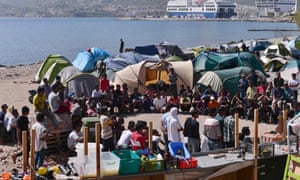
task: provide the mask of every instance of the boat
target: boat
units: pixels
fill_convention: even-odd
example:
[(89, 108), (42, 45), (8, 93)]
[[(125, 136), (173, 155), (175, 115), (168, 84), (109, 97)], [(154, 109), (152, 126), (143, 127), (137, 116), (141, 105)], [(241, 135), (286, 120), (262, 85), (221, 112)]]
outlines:
[(169, 0), (167, 4), (167, 9), (166, 7), (167, 15), (170, 17), (188, 17), (197, 18), (195, 17), (202, 18), (229, 18), (233, 16), (236, 16), (236, 12), (234, 11), (237, 5), (234, 2), (221, 0)]
[(258, 10), (258, 14), (257, 15), (261, 17), (268, 17), (279, 16), (285, 13), (286, 14), (295, 14), (297, 11), (297, 0), (256, 0), (255, 3)]

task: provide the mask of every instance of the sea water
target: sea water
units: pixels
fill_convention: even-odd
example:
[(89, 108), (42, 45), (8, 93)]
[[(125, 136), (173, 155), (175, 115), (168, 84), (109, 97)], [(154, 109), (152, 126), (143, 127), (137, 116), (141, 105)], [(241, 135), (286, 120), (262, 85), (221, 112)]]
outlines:
[(181, 48), (192, 47), (202, 45), (207, 45), (225, 43), (232, 41), (293, 36), (297, 36), (300, 32), (290, 31), (281, 32), (263, 31), (247, 31), (251, 29), (297, 29), (297, 25), (293, 23), (277, 22), (253, 22), (231, 21), (179, 21), (157, 20), (125, 20), (114, 18), (0, 18), (0, 65), (12, 65), (33, 63), (44, 59), (50, 54), (60, 54), (72, 60), (76, 57), (77, 53), (90, 47), (98, 47), (107, 51), (112, 55), (117, 55), (119, 50), (120, 38), (123, 38), (125, 42), (125, 48), (133, 48), (136, 46), (141, 46), (155, 44), (165, 41), (176, 44)]

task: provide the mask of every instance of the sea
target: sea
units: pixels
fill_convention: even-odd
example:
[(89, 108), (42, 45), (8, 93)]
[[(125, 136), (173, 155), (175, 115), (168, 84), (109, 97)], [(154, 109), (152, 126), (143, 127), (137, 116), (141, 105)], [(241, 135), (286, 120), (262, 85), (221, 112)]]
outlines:
[[(120, 43), (120, 37), (125, 41), (125, 48), (133, 48), (137, 46), (143, 46), (167, 42), (176, 44), (181, 48), (193, 47), (202, 45), (206, 46), (211, 45), (227, 43), (233, 41), (256, 39), (265, 39), (281, 37), (299, 36), (299, 31), (278, 31), (281, 30), (298, 30), (296, 23), (280, 22), (263, 22), (233, 21), (196, 21), (152, 20), (127, 20), (115, 18), (0, 18), (0, 65), (10, 66), (14, 65), (35, 63), (35, 62), (44, 60), (49, 54), (60, 54), (72, 61), (79, 52), (91, 47), (97, 47), (105, 50), (113, 56), (118, 54)], [(251, 29), (271, 29), (277, 31), (248, 31)]]

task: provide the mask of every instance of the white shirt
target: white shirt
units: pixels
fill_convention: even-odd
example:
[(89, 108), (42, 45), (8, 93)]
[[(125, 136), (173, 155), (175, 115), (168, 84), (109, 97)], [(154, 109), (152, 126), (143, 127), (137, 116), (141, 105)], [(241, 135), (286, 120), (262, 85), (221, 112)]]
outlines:
[(118, 141), (117, 145), (120, 146), (127, 146), (129, 144), (132, 133), (131, 130), (124, 130), (121, 135), (119, 140)]
[(101, 90), (96, 91), (98, 90), (96, 89), (95, 88), (92, 92), (92, 97), (99, 97), (103, 94)]
[(44, 125), (39, 122), (37, 122), (33, 124), (32, 129), (34, 129), (36, 133), (35, 142), (35, 152), (38, 152), (42, 150), (43, 149), (47, 149), (47, 143), (46, 141), (41, 139), (43, 137), (46, 135), (47, 135), (48, 132)]
[(78, 143), (78, 139), (83, 136), (82, 135), (82, 134), (80, 131), (78, 134), (76, 130), (72, 130), (72, 131), (69, 135), (67, 141), (68, 148), (71, 150), (74, 150), (77, 143)]
[(54, 112), (58, 110), (60, 105), (59, 104), (60, 100), (61, 101), (59, 94), (60, 93), (54, 93), (53, 91), (49, 94), (48, 99), (49, 105), (52, 112)]
[(288, 81), (288, 86), (289, 86), (291, 90), (296, 91), (298, 90), (299, 81), (296, 79), (292, 79)]
[(179, 142), (181, 141), (179, 132), (178, 130), (182, 128), (182, 127), (179, 122), (179, 121), (174, 118), (170, 118), (170, 116), (167, 120), (167, 128), (168, 136), (168, 140), (172, 142)]
[(154, 98), (153, 103), (155, 107), (155, 109), (160, 109), (166, 105), (166, 100), (163, 98), (156, 98), (158, 97)]
[(12, 127), (16, 127), (17, 125), (17, 118), (12, 115), (8, 117), (7, 125), (6, 128), (9, 133)]

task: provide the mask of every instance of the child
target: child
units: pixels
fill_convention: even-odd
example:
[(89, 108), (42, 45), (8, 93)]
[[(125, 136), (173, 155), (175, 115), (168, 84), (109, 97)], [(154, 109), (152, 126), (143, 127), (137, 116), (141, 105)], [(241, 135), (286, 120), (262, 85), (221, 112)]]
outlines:
[(162, 151), (159, 146), (160, 142), (162, 145), (166, 145), (165, 144), (163, 140), (162, 142), (161, 135), (156, 129), (153, 129), (152, 132), (152, 137), (153, 151), (156, 153), (162, 153)]
[(122, 133), (118, 141), (117, 146), (118, 148), (127, 149), (130, 143), (130, 139), (132, 134), (135, 130), (135, 122), (133, 121), (129, 121), (128, 124), (128, 129), (123, 131), (122, 132)]
[(74, 122), (73, 123), (73, 129), (72, 131), (69, 135), (67, 140), (67, 144), (69, 149), (70, 150), (74, 152), (75, 151), (75, 147), (78, 142), (83, 142), (83, 135), (81, 131), (81, 127), (82, 125), (81, 121), (76, 121)]
[(48, 132), (45, 126), (42, 124), (45, 118), (45, 115), (42, 113), (37, 113), (36, 118), (36, 122), (32, 125), (32, 129), (35, 130), (35, 135), (36, 133), (35, 140), (35, 164), (36, 168), (42, 167), (44, 159), (45, 151), (47, 148), (47, 144), (46, 139), (47, 141)]

